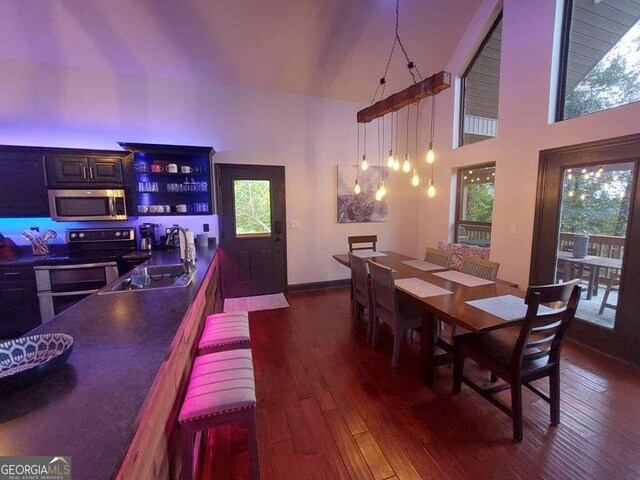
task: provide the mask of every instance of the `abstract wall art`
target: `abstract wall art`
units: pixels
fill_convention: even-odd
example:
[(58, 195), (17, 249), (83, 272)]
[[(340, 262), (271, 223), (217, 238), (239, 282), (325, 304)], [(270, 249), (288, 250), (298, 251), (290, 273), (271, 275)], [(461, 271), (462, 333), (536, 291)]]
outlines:
[[(380, 200), (376, 200), (375, 195), (380, 181), (388, 182), (388, 168), (371, 166), (365, 171), (360, 170), (358, 175), (358, 167), (354, 165), (338, 165), (337, 223), (353, 223), (382, 222), (387, 221), (388, 208), (386, 195)], [(361, 190), (359, 194), (354, 193), (354, 187), (357, 173)]]

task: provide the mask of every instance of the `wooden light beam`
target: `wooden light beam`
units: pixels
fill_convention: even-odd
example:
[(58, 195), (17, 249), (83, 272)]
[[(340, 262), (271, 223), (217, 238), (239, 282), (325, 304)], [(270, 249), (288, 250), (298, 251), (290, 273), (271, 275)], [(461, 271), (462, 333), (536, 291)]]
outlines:
[(357, 123), (366, 123), (390, 113), (401, 109), (408, 105), (423, 99), (429, 96), (437, 94), (451, 86), (451, 73), (442, 71), (407, 88), (373, 104), (357, 113)]

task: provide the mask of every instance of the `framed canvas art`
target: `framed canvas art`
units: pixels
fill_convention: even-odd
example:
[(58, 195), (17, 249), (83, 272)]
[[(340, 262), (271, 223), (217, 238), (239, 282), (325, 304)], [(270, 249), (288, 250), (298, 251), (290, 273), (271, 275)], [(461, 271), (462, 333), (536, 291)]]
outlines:
[[(338, 223), (352, 223), (383, 222), (387, 220), (388, 209), (386, 196), (378, 201), (375, 196), (379, 183), (388, 179), (388, 168), (382, 167), (370, 166), (367, 171), (358, 170), (357, 165), (338, 165), (338, 176), (337, 219)], [(353, 191), (357, 174), (361, 190), (358, 195)]]

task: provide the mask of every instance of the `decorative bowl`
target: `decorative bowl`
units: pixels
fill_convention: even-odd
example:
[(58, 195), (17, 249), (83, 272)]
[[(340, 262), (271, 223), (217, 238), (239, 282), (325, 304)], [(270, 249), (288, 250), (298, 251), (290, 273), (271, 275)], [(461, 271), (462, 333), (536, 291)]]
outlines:
[(66, 334), (56, 333), (50, 333), (23, 337), (0, 343), (0, 391), (5, 391), (26, 385), (36, 380), (67, 361), (73, 347), (73, 337)]

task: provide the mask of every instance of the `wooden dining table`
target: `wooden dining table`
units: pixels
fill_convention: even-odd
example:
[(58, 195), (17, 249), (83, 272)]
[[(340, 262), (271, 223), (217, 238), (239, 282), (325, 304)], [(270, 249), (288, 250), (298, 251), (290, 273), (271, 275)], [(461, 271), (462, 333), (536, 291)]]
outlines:
[[(422, 309), (421, 354), (424, 367), (424, 380), (427, 385), (433, 385), (436, 368), (451, 361), (451, 353), (437, 354), (437, 319), (453, 326), (457, 326), (473, 332), (487, 331), (503, 327), (508, 324), (516, 324), (523, 319), (507, 320), (468, 304), (469, 301), (508, 295), (524, 298), (525, 292), (515, 287), (512, 283), (500, 280), (484, 285), (471, 287), (433, 275), (448, 270), (444, 268), (431, 271), (423, 271), (401, 262), (416, 259), (412, 257), (391, 251), (383, 251), (384, 256), (371, 257), (366, 259), (394, 269), (394, 279), (417, 278), (452, 292), (451, 294), (423, 297), (418, 296), (398, 287), (399, 295), (418, 303)], [(344, 266), (349, 267), (348, 254), (337, 254), (332, 257)]]

